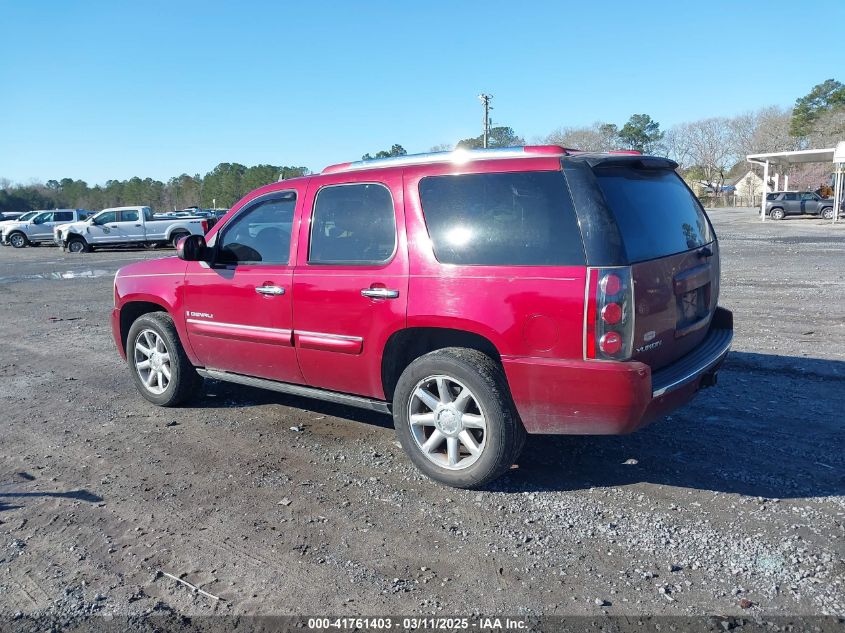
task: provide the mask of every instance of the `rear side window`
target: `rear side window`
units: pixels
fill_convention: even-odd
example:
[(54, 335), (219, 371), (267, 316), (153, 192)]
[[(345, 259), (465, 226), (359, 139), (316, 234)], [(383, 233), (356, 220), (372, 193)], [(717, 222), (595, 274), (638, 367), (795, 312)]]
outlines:
[(394, 207), (390, 192), (385, 186), (373, 183), (350, 184), (327, 186), (319, 190), (314, 205), (308, 262), (312, 264), (332, 264), (363, 265), (384, 263), (392, 257), (396, 246), (396, 233)]
[(775, 200), (778, 196), (778, 194), (776, 193), (768, 193), (767, 196), (767, 200)]
[(73, 220), (73, 212), (68, 211), (66, 212), (54, 212), (54, 221), (63, 222), (69, 222)]
[(419, 192), (426, 223), (436, 257), (440, 263), (466, 265), (504, 265), (527, 266), (583, 265), (585, 261), (583, 246), (573, 207), (562, 172), (554, 171), (473, 174), (425, 177), (420, 181)]
[(633, 263), (667, 256), (700, 247), (712, 241), (713, 237), (709, 223), (697, 200), (674, 171), (659, 169), (637, 169), (626, 166), (598, 166), (594, 170), (600, 188), (616, 220), (624, 242), (629, 262)]
[(126, 210), (120, 212), (120, 221), (125, 222), (135, 222), (139, 221), (139, 212), (136, 210)]

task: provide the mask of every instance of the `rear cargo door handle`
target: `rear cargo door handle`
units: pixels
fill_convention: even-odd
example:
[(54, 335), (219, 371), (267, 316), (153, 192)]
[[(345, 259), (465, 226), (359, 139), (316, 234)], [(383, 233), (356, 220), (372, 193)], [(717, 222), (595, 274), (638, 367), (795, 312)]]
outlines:
[(361, 290), (361, 295), (365, 297), (377, 299), (394, 299), (399, 297), (399, 291), (385, 288), (366, 288)]
[(267, 285), (265, 286), (259, 286), (255, 288), (255, 292), (266, 296), (276, 296), (283, 295), (285, 292), (284, 288), (277, 286)]

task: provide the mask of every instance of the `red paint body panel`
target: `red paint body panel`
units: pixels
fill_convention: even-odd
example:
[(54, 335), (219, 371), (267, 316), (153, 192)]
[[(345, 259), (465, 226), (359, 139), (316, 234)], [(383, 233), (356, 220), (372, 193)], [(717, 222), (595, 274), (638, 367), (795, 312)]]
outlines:
[(501, 354), (558, 358), (580, 358), (582, 354), (583, 311), (586, 270), (584, 266), (551, 267), (545, 266), (469, 266), (440, 264), (435, 257), (425, 222), (419, 195), (419, 181), (431, 175), (538, 170), (553, 171), (561, 169), (559, 158), (542, 157), (526, 159), (481, 161), (461, 166), (437, 164), (408, 168), (405, 173), (406, 193), (406, 223), (409, 237), (410, 273), (408, 327), (438, 327), (462, 329), (481, 335), (490, 340)]
[[(299, 364), (307, 384), (326, 389), (382, 399), (384, 395), (381, 374), (382, 353), (389, 336), (405, 327), (408, 296), (408, 255), (404, 216), (404, 199), (401, 169), (389, 170), (363, 170), (352, 173), (330, 173), (312, 178), (302, 211), (302, 220), (299, 230), (299, 242), (302, 246), (297, 253), (297, 266), (294, 276), (294, 318), (295, 332), (305, 332), (304, 345), (297, 346)], [(320, 188), (331, 184), (378, 183), (389, 189), (393, 201), (397, 235), (396, 250), (388, 262), (376, 265), (338, 265), (308, 264), (308, 249), (313, 205)], [(396, 299), (373, 299), (362, 296), (361, 291), (373, 286), (396, 290), (400, 293)]]

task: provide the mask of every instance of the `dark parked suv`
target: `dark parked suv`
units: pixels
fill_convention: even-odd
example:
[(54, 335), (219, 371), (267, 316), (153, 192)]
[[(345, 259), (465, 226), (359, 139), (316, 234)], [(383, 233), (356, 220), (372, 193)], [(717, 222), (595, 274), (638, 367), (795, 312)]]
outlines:
[(732, 341), (732, 313), (719, 307), (719, 244), (702, 206), (674, 171), (677, 165), (670, 160), (629, 153), (582, 153), (551, 145), (492, 150), (458, 151), (333, 165), (319, 174), (274, 183), (248, 194), (205, 236), (188, 236), (177, 245), (178, 258), (148, 260), (122, 268), (115, 278), (114, 339), (142, 396), (161, 406), (176, 406), (194, 394), (205, 377), (392, 413), (398, 438), (416, 466), (433, 479), (458, 487), (483, 486), (509, 469), (521, 452), (527, 433), (614, 434), (631, 432), (687, 402), (702, 387), (711, 385)]
[(813, 215), (820, 216), (825, 219), (833, 219), (834, 200), (829, 198), (822, 198), (814, 192), (800, 191), (783, 191), (767, 193), (766, 212), (773, 220), (780, 220), (789, 215)]

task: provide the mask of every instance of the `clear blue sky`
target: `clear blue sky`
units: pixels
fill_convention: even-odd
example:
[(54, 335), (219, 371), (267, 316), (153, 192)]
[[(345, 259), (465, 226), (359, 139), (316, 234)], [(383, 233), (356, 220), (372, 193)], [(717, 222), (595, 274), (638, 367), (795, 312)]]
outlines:
[(509, 125), (530, 141), (564, 125), (585, 125), (597, 120), (622, 123), (633, 113), (647, 112), (665, 128), (684, 120), (734, 114), (768, 105), (788, 105), (826, 78), (845, 79), (835, 59), (842, 57), (845, 2), (838, 0), (710, 2), (550, 1), (422, 1), (286, 2), (0, 0), (0, 176), (19, 182), (72, 176), (94, 183), (137, 176), (163, 179), (183, 173), (205, 173), (221, 162), (303, 165), (315, 170), (400, 143), (411, 153), (480, 133), (479, 92), (494, 94), (493, 123)]

